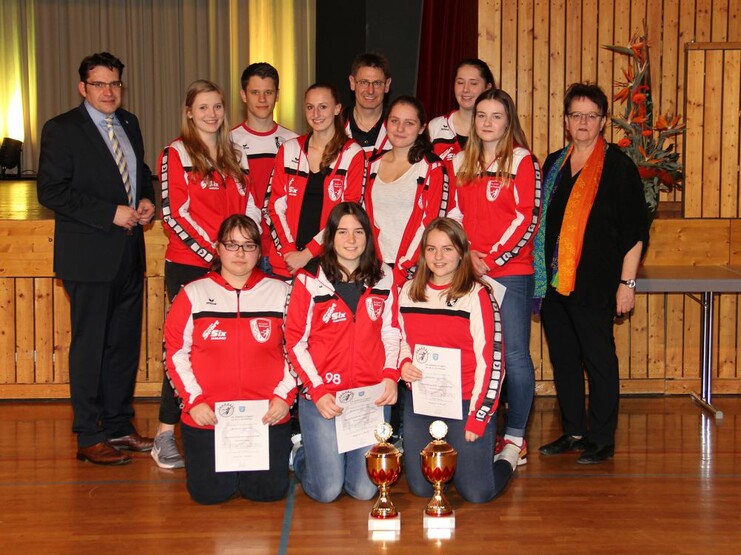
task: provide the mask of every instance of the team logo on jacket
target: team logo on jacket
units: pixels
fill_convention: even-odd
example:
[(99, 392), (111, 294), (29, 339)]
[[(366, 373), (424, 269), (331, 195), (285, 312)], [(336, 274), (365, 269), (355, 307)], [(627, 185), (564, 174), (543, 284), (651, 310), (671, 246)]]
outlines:
[(486, 192), (486, 197), (489, 202), (494, 202), (497, 198), (501, 189), (501, 181), (497, 178), (492, 178), (487, 181)]
[(453, 147), (451, 146), (446, 149), (439, 157), (443, 160), (452, 160), (454, 156)]
[(217, 340), (222, 341), (227, 339), (227, 332), (223, 330), (218, 329), (219, 324), (220, 324), (219, 320), (216, 320), (207, 327), (202, 334), (203, 339)]
[(365, 304), (368, 315), (372, 321), (376, 321), (381, 316), (383, 309), (383, 300), (379, 298), (375, 297), (370, 297), (366, 299)]
[(347, 320), (347, 314), (344, 312), (336, 310), (337, 305), (333, 302), (330, 306), (322, 316), (322, 321), (325, 323), (336, 323), (341, 322)]
[(250, 321), (250, 329), (255, 340), (260, 343), (264, 343), (267, 342), (271, 335), (271, 330), (272, 328), (270, 320), (263, 318), (255, 318)]
[(335, 177), (330, 182), (328, 186), (328, 194), (330, 198), (333, 202), (337, 202), (341, 199), (343, 191), (343, 178)]

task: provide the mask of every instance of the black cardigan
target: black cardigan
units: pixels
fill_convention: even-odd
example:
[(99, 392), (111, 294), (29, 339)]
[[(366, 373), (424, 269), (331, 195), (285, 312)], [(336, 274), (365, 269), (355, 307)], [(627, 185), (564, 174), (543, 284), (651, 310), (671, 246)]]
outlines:
[[(616, 145), (610, 144), (605, 154), (604, 166), (597, 193), (587, 222), (582, 252), (577, 270), (574, 291), (567, 297), (558, 294), (552, 286), (548, 286), (546, 298), (593, 307), (614, 307), (624, 256), (639, 241), (643, 241), (644, 252), (648, 242), (648, 219), (641, 178), (635, 165)], [(549, 285), (552, 275), (551, 262), (563, 219), (565, 207), (577, 176), (572, 176), (568, 161), (563, 168), (561, 179), (554, 192), (547, 213), (545, 244), (545, 258)], [(545, 176), (558, 157), (560, 150), (547, 156), (543, 169)]]

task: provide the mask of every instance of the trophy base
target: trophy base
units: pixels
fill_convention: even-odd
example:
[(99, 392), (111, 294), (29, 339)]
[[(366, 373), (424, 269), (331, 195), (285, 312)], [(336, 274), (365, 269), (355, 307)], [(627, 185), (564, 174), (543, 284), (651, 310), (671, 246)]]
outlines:
[(423, 525), (425, 536), (428, 540), (448, 540), (452, 539), (455, 533), (455, 514), (454, 512), (450, 515), (438, 517), (430, 516), (423, 510)]
[(426, 529), (448, 530), (455, 529), (455, 511), (449, 515), (437, 517), (429, 515), (423, 511), (423, 527)]
[(397, 513), (395, 517), (381, 518), (374, 517), (369, 514), (368, 521), (368, 531), (399, 531), (401, 528), (401, 514)]

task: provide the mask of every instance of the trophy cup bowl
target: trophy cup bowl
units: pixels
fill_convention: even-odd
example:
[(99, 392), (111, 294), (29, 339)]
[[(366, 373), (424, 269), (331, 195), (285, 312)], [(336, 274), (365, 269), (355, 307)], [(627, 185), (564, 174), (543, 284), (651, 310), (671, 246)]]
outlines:
[(372, 446), (365, 456), (367, 471), (369, 478), (379, 488), (379, 496), (370, 513), (370, 519), (393, 519), (399, 515), (389, 496), (390, 487), (398, 480), (401, 472), (401, 454), (395, 446), (386, 442), (392, 436), (392, 428), (387, 422), (379, 425), (375, 432), (375, 436), (379, 443)]
[(444, 422), (437, 420), (430, 425), (430, 433), (434, 439), (420, 452), (422, 473), (428, 481), (432, 483), (434, 489), (434, 493), (425, 510), (426, 515), (433, 517), (445, 517), (453, 514), (453, 509), (443, 492), (444, 485), (451, 480), (456, 470), (457, 462), (457, 453), (454, 448), (443, 439), (447, 432), (447, 426)]

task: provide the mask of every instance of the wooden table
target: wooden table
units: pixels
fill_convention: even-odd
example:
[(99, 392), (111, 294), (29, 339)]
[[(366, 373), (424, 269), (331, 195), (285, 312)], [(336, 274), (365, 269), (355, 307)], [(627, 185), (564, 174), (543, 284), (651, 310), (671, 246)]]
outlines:
[[(684, 293), (701, 304), (700, 370), (701, 374), (701, 394), (692, 391), (691, 395), (701, 406), (714, 414), (716, 418), (723, 418), (723, 413), (712, 405), (712, 368), (714, 324), (713, 319), (713, 301), (716, 293), (741, 293), (741, 267), (731, 266), (710, 265), (708, 266), (643, 266), (639, 269), (636, 290), (641, 293)], [(692, 294), (699, 293), (699, 298)]]

